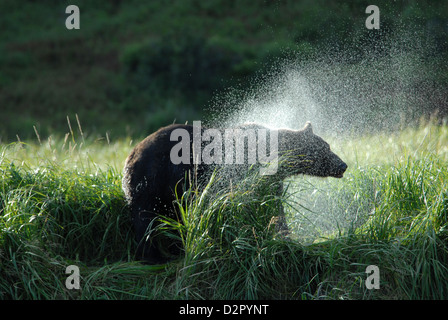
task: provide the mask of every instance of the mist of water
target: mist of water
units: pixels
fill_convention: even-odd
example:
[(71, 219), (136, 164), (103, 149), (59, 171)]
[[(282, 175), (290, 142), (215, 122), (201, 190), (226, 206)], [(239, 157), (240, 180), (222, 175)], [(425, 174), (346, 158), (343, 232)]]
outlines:
[[(334, 139), (383, 130), (397, 130), (438, 109), (448, 108), (448, 91), (433, 81), (438, 70), (438, 63), (447, 63), (430, 55), (434, 50), (428, 38), (414, 30), (403, 28), (399, 34), (377, 34), (375, 41), (371, 41), (368, 46), (334, 50), (331, 46), (323, 47), (322, 52), (310, 58), (297, 57), (277, 62), (268, 72), (254, 79), (252, 87), (243, 92), (231, 90), (213, 105), (214, 117), (212, 124), (227, 127), (247, 122), (256, 122), (272, 128), (284, 128), (299, 129), (303, 127), (306, 121), (311, 121), (316, 134)], [(292, 224), (301, 239), (314, 239), (352, 227), (354, 221), (360, 221), (359, 211), (352, 212), (342, 205), (336, 208), (332, 197), (342, 197), (333, 193), (330, 188), (319, 182), (319, 186), (304, 188), (299, 195), (301, 204), (308, 208), (292, 215)], [(315, 182), (307, 183), (311, 187)]]
[(254, 79), (252, 87), (244, 92), (232, 91), (212, 107), (215, 117), (214, 122), (230, 126), (237, 123), (256, 122), (271, 127), (301, 128), (307, 121), (311, 121), (316, 129), (323, 133), (358, 133), (381, 129), (397, 129), (437, 109), (446, 109), (448, 105), (447, 89), (434, 82), (439, 65), (447, 63), (442, 58), (438, 60), (431, 56), (435, 50), (433, 44), (420, 32), (408, 30), (403, 27), (399, 35), (381, 34), (364, 47), (339, 48), (335, 50), (330, 46), (322, 47), (322, 51), (311, 57), (304, 58), (298, 53), (295, 58), (277, 62), (268, 72)]

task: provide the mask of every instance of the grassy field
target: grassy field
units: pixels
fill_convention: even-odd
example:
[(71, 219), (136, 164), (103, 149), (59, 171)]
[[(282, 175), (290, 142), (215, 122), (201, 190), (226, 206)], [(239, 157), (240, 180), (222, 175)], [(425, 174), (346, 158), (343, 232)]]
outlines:
[[(290, 239), (276, 235), (272, 217), (276, 212), (277, 199), (270, 194), (268, 186), (253, 178), (229, 190), (213, 194), (205, 192), (192, 198), (193, 190), (180, 199), (186, 206), (183, 225), (168, 220), (158, 232), (178, 231), (185, 246), (185, 256), (162, 266), (149, 266), (133, 261), (134, 239), (121, 187), (121, 171), (124, 160), (135, 142), (128, 139), (114, 141), (107, 138), (95, 140), (80, 134), (72, 122), (73, 131), (63, 138), (0, 145), (0, 299), (429, 299), (440, 299), (448, 297), (448, 171), (448, 126), (427, 124), (394, 133), (384, 133), (330, 142), (333, 150), (348, 162), (349, 168), (343, 179), (321, 179), (298, 177), (287, 182), (287, 191), (282, 198), (291, 230)], [(66, 267), (70, 265), (78, 265), (81, 277), (79, 290), (66, 290)], [(380, 273), (380, 289), (366, 289), (366, 268), (369, 264), (378, 266)]]

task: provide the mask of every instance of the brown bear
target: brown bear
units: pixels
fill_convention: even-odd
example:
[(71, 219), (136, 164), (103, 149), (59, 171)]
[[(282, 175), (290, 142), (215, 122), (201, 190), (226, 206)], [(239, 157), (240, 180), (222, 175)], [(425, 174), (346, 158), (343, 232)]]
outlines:
[[(192, 176), (206, 183), (215, 166), (223, 166), (233, 173), (247, 170), (251, 164), (260, 165), (260, 173), (273, 176), (281, 184), (282, 180), (290, 176), (304, 174), (315, 176), (341, 178), (348, 167), (338, 156), (331, 151), (328, 143), (313, 133), (311, 125), (308, 121), (302, 130), (279, 129), (270, 129), (257, 124), (245, 124), (229, 130), (203, 128), (198, 121), (191, 125), (173, 124), (158, 130), (136, 145), (126, 160), (123, 175), (123, 189), (131, 211), (131, 215), (137, 242), (137, 258), (149, 263), (161, 263), (167, 260), (162, 252), (157, 238), (151, 233), (157, 224), (157, 217), (161, 215), (176, 218), (176, 195), (182, 195), (183, 191), (189, 188)], [(238, 178), (235, 173), (232, 178)]]

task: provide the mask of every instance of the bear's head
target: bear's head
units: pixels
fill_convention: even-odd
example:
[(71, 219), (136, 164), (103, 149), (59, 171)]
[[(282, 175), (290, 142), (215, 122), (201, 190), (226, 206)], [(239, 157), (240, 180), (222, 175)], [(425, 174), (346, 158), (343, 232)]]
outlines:
[(345, 162), (340, 159), (337, 155), (330, 150), (330, 145), (320, 137), (314, 134), (311, 123), (307, 122), (305, 126), (302, 130), (279, 130), (279, 152), (283, 159), (280, 166), (284, 174), (288, 176), (300, 174), (322, 177), (329, 177), (342, 178), (347, 166)]

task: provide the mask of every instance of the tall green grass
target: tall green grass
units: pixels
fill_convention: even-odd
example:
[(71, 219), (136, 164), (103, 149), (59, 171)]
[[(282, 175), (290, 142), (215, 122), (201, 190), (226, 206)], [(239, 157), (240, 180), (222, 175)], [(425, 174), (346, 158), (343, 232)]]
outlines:
[[(148, 266), (134, 260), (135, 245), (128, 212), (121, 189), (121, 169), (125, 158), (133, 143), (129, 141), (91, 140), (87, 137), (70, 135), (65, 138), (0, 146), (0, 299), (445, 299), (448, 295), (448, 188), (447, 155), (448, 127), (428, 124), (414, 129), (406, 129), (396, 134), (380, 134), (340, 141), (331, 141), (332, 149), (348, 162), (349, 168), (343, 179), (293, 178), (286, 182), (284, 195), (277, 196), (270, 182), (253, 175), (228, 188), (214, 188), (222, 178), (218, 171), (203, 192), (194, 188), (178, 196), (183, 222), (164, 219), (157, 231), (183, 241), (184, 253), (166, 265)], [(76, 265), (80, 268), (81, 290), (68, 290), (65, 286), (67, 265)], [(380, 289), (366, 289), (367, 265), (377, 265), (380, 271)], [(279, 203), (284, 206), (291, 235), (285, 237), (277, 231)]]

